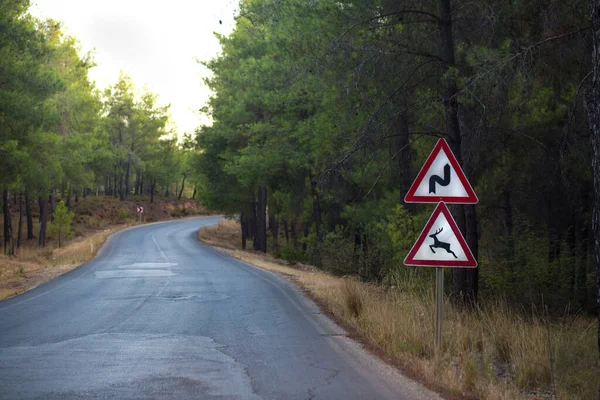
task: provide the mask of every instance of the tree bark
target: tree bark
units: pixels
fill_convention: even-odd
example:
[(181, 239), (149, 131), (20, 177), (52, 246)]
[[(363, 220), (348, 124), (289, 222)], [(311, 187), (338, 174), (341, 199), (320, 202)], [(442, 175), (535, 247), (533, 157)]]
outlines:
[(157, 182), (153, 181), (151, 186), (151, 190), (150, 194), (151, 196), (151, 200), (150, 198), (151, 203), (153, 203), (154, 197), (155, 187), (156, 183)]
[(598, 328), (597, 337), (598, 353), (600, 358), (600, 0), (590, 0), (592, 17), (592, 30), (593, 46), (592, 59), (593, 77), (592, 84), (586, 96), (586, 106), (588, 117), (592, 150), (592, 170), (594, 190), (594, 203), (592, 221), (593, 236), (595, 256), (596, 288), (596, 293)]
[(403, 200), (411, 186), (412, 172), (411, 173), (412, 162), (411, 151), (409, 141), (409, 126), (408, 113), (405, 108), (400, 114), (396, 123), (395, 154), (396, 159), (398, 188), (400, 193), (400, 203), (410, 211), (414, 211), (414, 205), (411, 203), (407, 203)]
[(134, 195), (138, 195), (139, 193), (140, 174), (140, 172), (138, 171), (136, 171), (136, 175), (134, 186)]
[(308, 238), (309, 234), (309, 223), (305, 221), (303, 224), (304, 241), (302, 245), (302, 249), (304, 253), (305, 252), (307, 251), (307, 243), (306, 239)]
[[(447, 84), (444, 102), (446, 111), (446, 133), (449, 137), (452, 149), (460, 164), (464, 166), (462, 162), (466, 154), (469, 146), (463, 146), (458, 115), (457, 86), (455, 81), (449, 80)], [(451, 299), (457, 306), (473, 306), (477, 303), (478, 280), (478, 268), (452, 268), (451, 272), (452, 280)], [(444, 63), (444, 72), (455, 66), (454, 46), (452, 28), (451, 0), (439, 0), (440, 18), (439, 22), (440, 34), (440, 56)], [(456, 221), (458, 226), (465, 238), (475, 257), (477, 258), (477, 220), (474, 206), (464, 206), (460, 205), (453, 207)]]
[(288, 224), (287, 220), (284, 219), (282, 223), (285, 237), (286, 239), (286, 243), (289, 243), (289, 233)]
[(242, 244), (242, 249), (244, 250), (246, 249), (247, 241), (247, 227), (248, 223), (246, 215), (245, 215), (243, 207), (240, 213), (240, 224), (241, 228)]
[(297, 223), (295, 219), (294, 218), (291, 222), (291, 235), (294, 248), (297, 249)]
[(269, 226), (272, 234), (273, 242), (273, 251), (276, 252), (278, 251), (278, 231), (279, 233), (277, 218), (273, 215), (269, 217)]
[(10, 206), (10, 199), (8, 190), (4, 188), (3, 193), (3, 202), (4, 224), (4, 240), (5, 254), (9, 255), (13, 255), (12, 236), (12, 224)]
[(192, 200), (195, 200), (195, 197), (197, 192), (197, 188), (198, 187), (194, 186), (193, 194), (192, 196)]
[(267, 250), (266, 229), (266, 217), (267, 195), (266, 187), (260, 185), (258, 191), (257, 214), (257, 226), (258, 250), (266, 254)]
[(48, 216), (48, 208), (47, 204), (44, 200), (43, 196), (39, 196), (40, 212), (40, 217), (41, 221), (40, 226), (40, 231), (38, 237), (38, 245), (41, 247), (45, 246), (46, 242), (46, 228)]
[(317, 237), (320, 241), (321, 235), (321, 224), (322, 220), (321, 216), (320, 199), (318, 194), (316, 181), (313, 178), (312, 173), (310, 176), (310, 182), (311, 194), (313, 201), (313, 219), (315, 223), (315, 226)]
[(117, 192), (117, 171), (118, 165), (115, 165), (113, 180), (113, 190), (112, 188), (114, 198), (117, 198), (118, 193)]
[(123, 176), (123, 172), (120, 172), (119, 177), (119, 199), (122, 201), (126, 200), (125, 199), (124, 187)]
[(23, 195), (21, 194), (19, 198), (19, 219), (18, 226), (17, 241), (16, 245), (17, 249), (19, 249), (21, 244), (22, 230), (23, 210)]
[(125, 179), (125, 193), (124, 191), (123, 199), (127, 198), (129, 194), (130, 190), (130, 182), (131, 162), (131, 151), (128, 155), (128, 156)]
[(55, 194), (56, 190), (54, 188), (51, 190), (51, 194), (49, 196), (49, 203), (48, 201), (49, 207), (49, 217), (50, 221), (53, 221), (55, 204)]
[(181, 200), (182, 194), (184, 190), (185, 185), (185, 181), (186, 177), (184, 174), (182, 181), (182, 184), (180, 192), (179, 190), (178, 200)]
[(35, 238), (33, 231), (33, 225), (32, 216), (31, 203), (30, 201), (28, 192), (26, 192), (25, 195), (26, 218), (27, 224), (27, 240), (30, 240)]

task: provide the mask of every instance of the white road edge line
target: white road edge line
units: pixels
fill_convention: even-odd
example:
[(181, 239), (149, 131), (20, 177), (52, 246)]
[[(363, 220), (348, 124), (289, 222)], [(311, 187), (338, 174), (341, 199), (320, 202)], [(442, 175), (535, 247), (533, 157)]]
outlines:
[(159, 251), (162, 256), (167, 263), (169, 262), (169, 261), (164, 253), (160, 248), (157, 243), (153, 235), (151, 233), (151, 237), (156, 247)]

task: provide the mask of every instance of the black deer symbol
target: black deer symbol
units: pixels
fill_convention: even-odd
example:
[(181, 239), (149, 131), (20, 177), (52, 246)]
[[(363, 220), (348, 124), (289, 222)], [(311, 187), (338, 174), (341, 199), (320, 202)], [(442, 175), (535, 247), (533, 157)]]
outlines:
[(440, 248), (444, 249), (449, 253), (450, 253), (456, 258), (458, 258), (454, 252), (450, 250), (450, 243), (440, 242), (437, 237), (437, 235), (443, 231), (443, 227), (442, 227), (433, 234), (429, 235), (429, 237), (433, 238), (434, 242), (434, 244), (429, 246), (432, 252), (435, 254), (434, 248)]

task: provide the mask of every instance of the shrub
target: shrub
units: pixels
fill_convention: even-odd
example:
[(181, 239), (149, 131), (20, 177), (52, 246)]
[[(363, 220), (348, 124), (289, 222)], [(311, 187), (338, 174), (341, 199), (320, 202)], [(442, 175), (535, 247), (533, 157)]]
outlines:
[(128, 210), (124, 208), (120, 208), (118, 211), (118, 215), (119, 219), (123, 221), (124, 220), (127, 218), (128, 214)]
[(306, 258), (303, 253), (290, 244), (286, 244), (280, 252), (276, 256), (276, 257), (287, 261), (291, 263), (302, 262)]
[(63, 201), (61, 201), (56, 207), (55, 209), (53, 222), (50, 223), (48, 229), (51, 235), (57, 234), (59, 247), (61, 247), (61, 237), (70, 238), (70, 227), (72, 223), (74, 217), (74, 213), (68, 210)]

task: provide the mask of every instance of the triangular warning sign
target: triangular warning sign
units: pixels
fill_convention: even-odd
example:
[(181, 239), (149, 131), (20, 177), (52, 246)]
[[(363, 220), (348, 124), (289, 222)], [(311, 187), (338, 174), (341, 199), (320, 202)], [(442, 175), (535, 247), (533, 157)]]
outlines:
[(437, 143), (416, 178), (405, 197), (405, 202), (410, 203), (436, 203), (442, 201), (447, 203), (470, 204), (478, 203), (478, 199), (445, 139), (441, 138)]
[(418, 266), (456, 267), (469, 268), (473, 268), (478, 265), (473, 255), (445, 203), (440, 202), (433, 213), (415, 244), (403, 262), (407, 265)]

